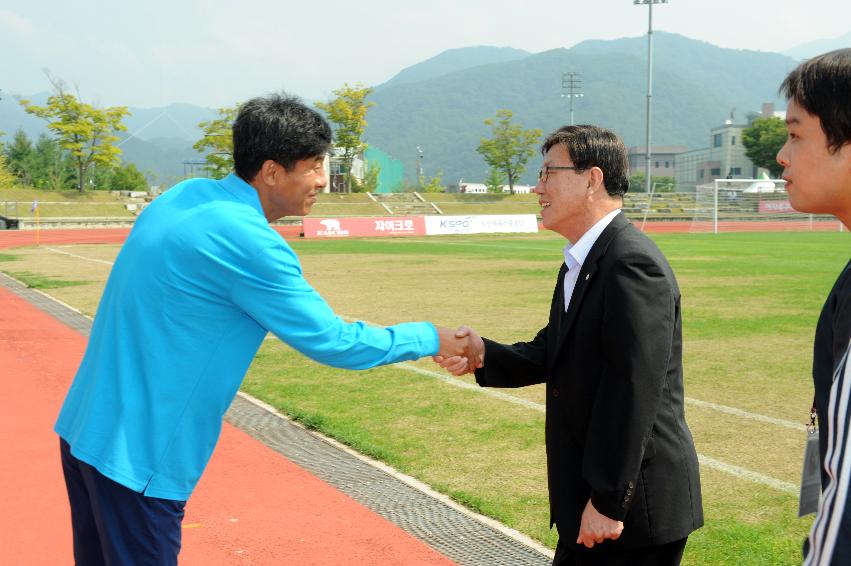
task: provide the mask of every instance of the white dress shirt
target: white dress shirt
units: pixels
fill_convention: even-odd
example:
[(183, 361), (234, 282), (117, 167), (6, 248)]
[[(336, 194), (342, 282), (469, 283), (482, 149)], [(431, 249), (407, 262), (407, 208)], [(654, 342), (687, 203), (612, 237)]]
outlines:
[(576, 285), (577, 278), (583, 264), (595, 242), (603, 231), (622, 209), (616, 209), (605, 216), (596, 223), (579, 238), (576, 243), (569, 243), (565, 246), (564, 251), (565, 263), (568, 269), (565, 275), (564, 284), (564, 308), (566, 313), (569, 306), (572, 295)]

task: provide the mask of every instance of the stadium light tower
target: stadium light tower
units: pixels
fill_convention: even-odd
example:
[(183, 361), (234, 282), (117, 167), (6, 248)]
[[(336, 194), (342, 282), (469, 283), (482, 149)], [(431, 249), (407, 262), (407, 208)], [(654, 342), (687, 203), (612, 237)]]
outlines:
[(416, 161), (417, 181), (419, 185), (423, 183), (424, 170), (423, 169), (422, 163), (424, 155), (423, 156), (423, 151), (420, 146), (416, 146), (417, 156)]
[(648, 53), (647, 82), (648, 86), (647, 95), (646, 122), (646, 174), (645, 191), (650, 194), (651, 188), (651, 112), (652, 90), (652, 37), (653, 32), (652, 27), (653, 4), (666, 4), (668, 0), (634, 0), (634, 5), (648, 5)]
[(570, 125), (574, 125), (574, 99), (585, 96), (580, 92), (581, 88), (581, 79), (578, 72), (564, 72), (562, 75), (562, 98), (567, 97), (569, 98), (570, 115)]

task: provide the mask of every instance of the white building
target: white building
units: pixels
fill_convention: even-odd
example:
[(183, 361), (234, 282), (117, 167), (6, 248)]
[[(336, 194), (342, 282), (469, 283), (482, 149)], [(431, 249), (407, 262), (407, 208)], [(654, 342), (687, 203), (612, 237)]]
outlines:
[(478, 194), (486, 193), (488, 192), (486, 184), (479, 183), (459, 182), (459, 193)]
[[(329, 181), (323, 191), (325, 193), (345, 191), (345, 173), (342, 159), (343, 151), (339, 148), (333, 146), (329, 153), (326, 157), (323, 165), (326, 177)], [(352, 175), (355, 180), (362, 181), (364, 177), (365, 163), (363, 153), (354, 156), (352, 164)]]
[[(520, 185), (514, 184), (514, 194), (528, 194), (532, 192), (535, 186), (524, 185)], [(509, 185), (502, 185), (502, 193), (509, 193), (510, 189)]]
[[(745, 153), (745, 148), (741, 141), (741, 133), (751, 124), (734, 124), (731, 118), (724, 125), (712, 129), (710, 133), (710, 147), (679, 153), (675, 158), (675, 172), (678, 190), (683, 191), (693, 190), (697, 185), (711, 182), (717, 179), (756, 179), (765, 170), (754, 165)], [(762, 109), (762, 113), (753, 117), (785, 116), (785, 113), (775, 112), (773, 103), (764, 103)]]
[[(486, 185), (481, 183), (470, 183), (461, 181), (459, 184), (459, 192), (470, 194), (482, 194), (488, 192)], [(523, 185), (514, 184), (514, 192), (517, 194), (527, 194), (531, 193), (535, 186)], [(511, 188), (507, 184), (501, 186), (501, 191), (504, 193), (509, 193)]]

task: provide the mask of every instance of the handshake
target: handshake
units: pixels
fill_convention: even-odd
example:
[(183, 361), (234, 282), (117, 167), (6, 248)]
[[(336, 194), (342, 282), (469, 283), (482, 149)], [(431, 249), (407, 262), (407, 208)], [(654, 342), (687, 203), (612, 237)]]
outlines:
[(468, 373), (472, 373), (477, 369), (484, 366), (485, 350), (483, 340), (475, 331), (468, 327), (462, 326), (455, 330), (445, 327), (436, 326), (440, 344), (438, 354), (432, 358), (435, 362), (452, 374), (458, 376)]

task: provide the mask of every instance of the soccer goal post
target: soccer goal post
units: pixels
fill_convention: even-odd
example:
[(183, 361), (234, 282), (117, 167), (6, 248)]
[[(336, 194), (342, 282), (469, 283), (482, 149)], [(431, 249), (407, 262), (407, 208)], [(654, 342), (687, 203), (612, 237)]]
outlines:
[(830, 215), (817, 215), (800, 213), (792, 208), (785, 187), (785, 181), (776, 179), (717, 179), (710, 183), (703, 184), (696, 187), (694, 215), (690, 231), (708, 233), (754, 231), (842, 231), (842, 223)]

